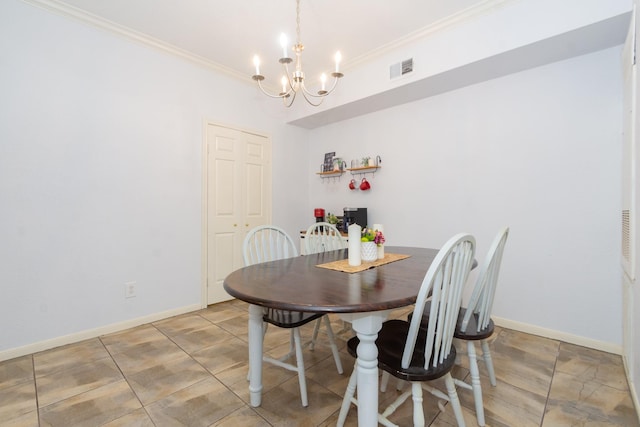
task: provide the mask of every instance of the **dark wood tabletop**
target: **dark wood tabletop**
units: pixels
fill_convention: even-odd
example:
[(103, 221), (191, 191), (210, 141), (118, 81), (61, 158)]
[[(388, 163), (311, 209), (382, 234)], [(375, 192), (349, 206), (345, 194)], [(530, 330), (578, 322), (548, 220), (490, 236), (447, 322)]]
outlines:
[(348, 249), (303, 256), (253, 265), (235, 271), (224, 279), (224, 288), (231, 295), (252, 304), (273, 308), (298, 311), (317, 312), (350, 313), (376, 311), (403, 307), (414, 303), (423, 280), (430, 265), (438, 253), (437, 249), (385, 246), (385, 252), (410, 255), (409, 258), (393, 262), (357, 273), (348, 273), (321, 268), (316, 265), (348, 258)]

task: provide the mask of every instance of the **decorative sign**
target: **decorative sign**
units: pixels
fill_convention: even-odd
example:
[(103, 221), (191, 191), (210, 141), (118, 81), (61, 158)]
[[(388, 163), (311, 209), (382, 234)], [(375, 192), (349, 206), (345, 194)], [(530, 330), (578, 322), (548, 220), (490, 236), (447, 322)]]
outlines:
[(325, 153), (324, 158), (323, 168), (323, 172), (329, 172), (333, 170), (334, 168), (333, 161), (334, 155), (335, 157), (335, 152), (328, 152), (330, 153)]

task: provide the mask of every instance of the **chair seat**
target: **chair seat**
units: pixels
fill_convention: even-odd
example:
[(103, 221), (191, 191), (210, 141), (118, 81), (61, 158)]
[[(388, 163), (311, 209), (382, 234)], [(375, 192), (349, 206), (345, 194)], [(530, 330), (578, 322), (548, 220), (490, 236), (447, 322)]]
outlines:
[[(428, 381), (439, 378), (450, 371), (455, 362), (456, 356), (455, 347), (452, 346), (448, 357), (434, 367), (431, 360), (428, 369), (424, 369), (424, 351), (426, 335), (420, 335), (417, 340), (412, 360), (408, 368), (403, 369), (401, 364), (405, 343), (407, 339), (409, 328), (409, 323), (402, 320), (390, 320), (384, 323), (376, 341), (378, 352), (378, 367), (401, 379), (408, 381)], [(354, 357), (358, 357), (356, 351), (359, 341), (358, 337), (353, 337), (347, 343), (348, 352)]]
[(263, 320), (268, 323), (283, 328), (296, 328), (322, 317), (325, 313), (319, 313), (303, 312), (283, 310), (269, 308), (265, 308), (264, 313)]
[[(477, 330), (478, 320), (478, 314), (474, 313), (471, 315), (467, 326), (466, 331), (462, 332), (460, 329), (466, 312), (466, 308), (461, 308), (457, 319), (456, 328), (454, 333), (454, 337), (459, 339), (472, 341), (477, 340), (481, 340), (489, 338), (494, 333), (494, 322), (490, 319), (489, 324), (483, 329), (479, 331)], [(426, 326), (428, 323), (430, 307), (431, 302), (428, 302), (425, 309), (425, 313), (422, 318), (421, 327)], [(411, 321), (412, 313), (410, 313), (408, 317), (409, 322)]]
[(477, 330), (479, 314), (474, 312), (470, 317), (465, 332), (460, 331), (461, 325), (466, 312), (466, 308), (461, 308), (458, 318), (454, 335), (455, 338), (466, 340), (481, 340), (489, 338), (494, 333), (494, 322), (490, 318), (488, 325), (479, 331)]

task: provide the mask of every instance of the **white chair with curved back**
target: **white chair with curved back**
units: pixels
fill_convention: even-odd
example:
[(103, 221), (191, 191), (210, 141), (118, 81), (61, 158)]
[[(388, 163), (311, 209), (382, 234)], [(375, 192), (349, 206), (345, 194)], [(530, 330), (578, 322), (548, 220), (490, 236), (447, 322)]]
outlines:
[[(310, 226), (306, 231), (304, 241), (306, 254), (320, 253), (329, 251), (347, 249), (347, 242), (343, 240), (340, 231), (334, 225), (327, 222), (317, 222)], [(327, 333), (333, 336), (333, 334), (328, 317), (319, 320), (316, 324), (310, 346), (313, 349), (319, 330), (321, 322), (325, 322)], [(342, 368), (337, 349), (334, 352), (334, 358), (337, 366), (339, 366), (339, 370), (342, 374)], [(349, 329), (346, 321), (343, 321), (343, 331)]]
[[(453, 379), (457, 385), (473, 391), (477, 418), (479, 426), (484, 426), (485, 422), (481, 384), (475, 346), (475, 341), (480, 341), (482, 350), (482, 357), (492, 386), (496, 386), (496, 379), (488, 341), (494, 331), (494, 323), (490, 318), (504, 249), (509, 232), (509, 228), (505, 227), (496, 235), (488, 251), (477, 277), (473, 291), (466, 308), (461, 308), (454, 333), (454, 338), (466, 341), (471, 383), (468, 384), (458, 379)], [(428, 315), (424, 315), (422, 324), (424, 328), (428, 323)]]
[(305, 252), (309, 254), (344, 249), (347, 247), (347, 242), (343, 240), (340, 231), (332, 224), (325, 222), (318, 222), (310, 226), (305, 233)]
[[(378, 415), (378, 421), (386, 426), (396, 426), (389, 418), (393, 413), (409, 396), (413, 396), (413, 426), (425, 426), (422, 404), (422, 392), (423, 388), (436, 396), (449, 401), (453, 409), (458, 426), (465, 425), (453, 378), (450, 373), (455, 363), (456, 351), (453, 345), (453, 336), (462, 298), (463, 288), (473, 264), (475, 249), (475, 239), (470, 234), (458, 234), (450, 239), (441, 249), (428, 269), (418, 294), (411, 322), (398, 319), (384, 322), (376, 340), (378, 351), (378, 368), (383, 370), (383, 374), (390, 374), (400, 379), (411, 383), (411, 388), (403, 393), (387, 407), (383, 413)], [(337, 423), (338, 427), (344, 424), (351, 403), (357, 404), (357, 400), (353, 398), (356, 387), (357, 360), (344, 397)], [(447, 394), (424, 383), (439, 378), (444, 378)], [(354, 337), (348, 341), (347, 347), (350, 354), (357, 358), (358, 337)], [(421, 319), (428, 307), (430, 319), (426, 329), (421, 327)], [(428, 304), (429, 300), (439, 302), (436, 304)]]
[[(263, 312), (263, 337), (267, 330), (268, 323), (283, 328), (291, 329), (290, 340), (290, 351), (280, 359), (276, 359), (263, 355), (263, 361), (268, 362), (280, 367), (297, 372), (299, 381), (302, 405), (306, 407), (308, 403), (304, 363), (302, 352), (303, 347), (299, 327), (326, 316), (322, 313), (300, 312), (268, 308), (264, 307)], [(294, 257), (298, 256), (298, 252), (292, 239), (283, 229), (270, 225), (256, 227), (249, 231), (243, 242), (243, 258), (245, 266), (276, 260)], [(334, 358), (337, 362), (337, 367), (339, 374), (343, 372), (333, 334), (328, 330), (328, 335)], [(296, 364), (284, 362), (295, 354)]]

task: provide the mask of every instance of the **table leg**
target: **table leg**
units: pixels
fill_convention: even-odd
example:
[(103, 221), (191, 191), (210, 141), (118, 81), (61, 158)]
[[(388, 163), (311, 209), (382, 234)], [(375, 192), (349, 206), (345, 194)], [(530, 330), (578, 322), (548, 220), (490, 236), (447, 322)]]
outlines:
[(263, 307), (251, 304), (249, 306), (248, 334), (249, 346), (249, 381), (250, 403), (252, 407), (257, 407), (261, 405), (262, 381), (263, 333)]
[(352, 314), (350, 318), (353, 328), (356, 332), (360, 342), (357, 349), (357, 384), (356, 389), (358, 404), (358, 427), (378, 426), (378, 374), (377, 361), (378, 351), (375, 342), (384, 321), (388, 316), (388, 311), (380, 311), (378, 312), (362, 313)]

